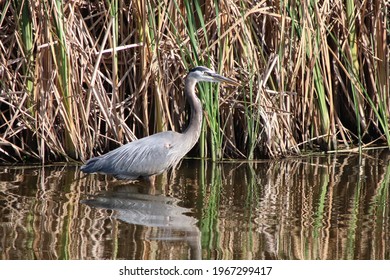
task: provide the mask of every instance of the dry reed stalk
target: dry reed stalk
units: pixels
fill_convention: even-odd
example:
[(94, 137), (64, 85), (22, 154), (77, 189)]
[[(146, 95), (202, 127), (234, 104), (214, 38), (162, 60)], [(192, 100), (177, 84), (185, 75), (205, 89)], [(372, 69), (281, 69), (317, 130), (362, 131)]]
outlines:
[(363, 147), (372, 143), (384, 143), (390, 146), (389, 47), (386, 40), (389, 35), (388, 5), (383, 1), (366, 2), (342, 1), (272, 1), (226, 0), (217, 2), (208, 0), (188, 1), (163, 1), (147, 0), (129, 3), (117, 0), (103, 2), (53, 1), (44, 0), (37, 2), (25, 1), (2, 1), (0, 19), (0, 148), (2, 160), (14, 161), (49, 160), (83, 160), (111, 149), (123, 143), (167, 129), (182, 131), (188, 120), (188, 112), (182, 92), (183, 78), (190, 67), (202, 64), (241, 81), (243, 86), (237, 89), (206, 86), (200, 87), (200, 96), (204, 103), (205, 113), (204, 129), (198, 146), (189, 154), (217, 159), (227, 157), (241, 158), (280, 157), (310, 149), (331, 150), (357, 145)]

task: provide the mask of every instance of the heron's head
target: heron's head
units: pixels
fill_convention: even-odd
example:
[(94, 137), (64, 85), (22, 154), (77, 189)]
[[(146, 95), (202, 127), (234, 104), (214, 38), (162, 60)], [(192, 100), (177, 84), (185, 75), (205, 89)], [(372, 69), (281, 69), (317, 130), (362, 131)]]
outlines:
[(224, 76), (218, 74), (212, 70), (206, 67), (202, 66), (198, 66), (190, 70), (187, 76), (187, 78), (196, 80), (198, 82), (204, 81), (205, 82), (225, 82), (234, 85), (239, 85), (239, 83), (232, 79), (224, 77)]

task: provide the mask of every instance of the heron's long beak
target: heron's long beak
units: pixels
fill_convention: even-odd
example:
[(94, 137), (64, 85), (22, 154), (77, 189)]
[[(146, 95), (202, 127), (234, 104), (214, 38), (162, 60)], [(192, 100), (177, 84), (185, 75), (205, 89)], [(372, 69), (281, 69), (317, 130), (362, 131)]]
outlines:
[(216, 81), (219, 82), (225, 82), (232, 85), (239, 86), (240, 84), (236, 81), (232, 79), (225, 77), (216, 73), (213, 73), (209, 75)]

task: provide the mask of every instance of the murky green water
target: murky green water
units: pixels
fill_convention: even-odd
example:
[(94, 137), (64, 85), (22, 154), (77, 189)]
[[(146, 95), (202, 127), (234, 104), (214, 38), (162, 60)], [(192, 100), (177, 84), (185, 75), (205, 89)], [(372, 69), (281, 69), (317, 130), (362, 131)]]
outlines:
[(22, 167), (18, 166), (0, 166), (0, 259), (229, 259), (390, 259), (390, 204), (389, 199), (390, 169), (390, 152), (381, 150), (366, 153), (361, 157), (355, 154), (299, 158), (248, 163), (214, 163), (198, 160), (184, 160), (179, 168), (159, 177), (156, 182), (157, 187), (154, 191), (140, 184), (123, 184), (107, 176), (82, 174), (77, 166)]

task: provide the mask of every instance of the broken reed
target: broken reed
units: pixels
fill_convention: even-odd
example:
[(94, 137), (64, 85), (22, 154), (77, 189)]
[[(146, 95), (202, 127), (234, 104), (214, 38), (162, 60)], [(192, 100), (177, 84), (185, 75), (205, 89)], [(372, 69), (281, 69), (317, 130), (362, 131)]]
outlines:
[(138, 1), (129, 3), (121, 0), (99, 1), (9, 1), (0, 1), (0, 108), (0, 153), (2, 161), (84, 160), (138, 138), (169, 129), (181, 132), (187, 125), (189, 112), (183, 94), (183, 80), (189, 68), (198, 65), (204, 65), (241, 82), (243, 86), (236, 88), (204, 84), (199, 87), (199, 95), (203, 102), (205, 115), (200, 142), (189, 155), (217, 159), (226, 158), (244, 158), (249, 159), (284, 156), (310, 150), (326, 151), (357, 147), (362, 148), (373, 144), (390, 146), (389, 117), (389, 8), (384, 1), (361, 2), (353, 1), (205, 1)]

